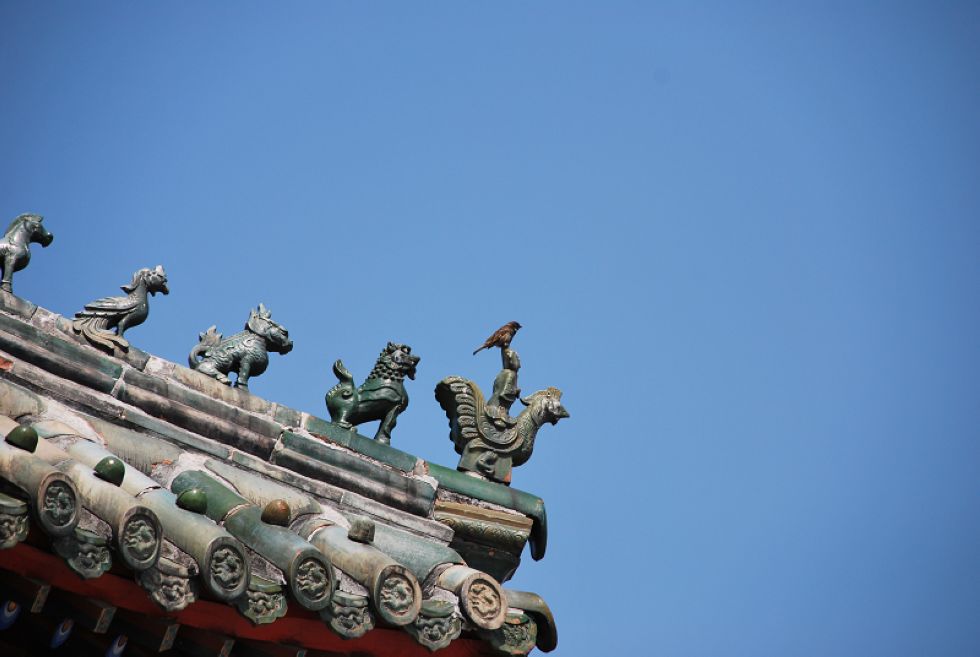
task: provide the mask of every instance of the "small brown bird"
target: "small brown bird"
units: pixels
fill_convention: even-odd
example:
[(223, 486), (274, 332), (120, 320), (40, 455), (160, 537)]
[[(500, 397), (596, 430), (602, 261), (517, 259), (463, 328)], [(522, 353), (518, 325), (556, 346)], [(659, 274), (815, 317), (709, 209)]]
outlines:
[(504, 350), (509, 347), (512, 340), (517, 331), (522, 328), (521, 324), (515, 321), (511, 321), (498, 329), (485, 341), (483, 345), (473, 352), (474, 355), (482, 350), (497, 346)]

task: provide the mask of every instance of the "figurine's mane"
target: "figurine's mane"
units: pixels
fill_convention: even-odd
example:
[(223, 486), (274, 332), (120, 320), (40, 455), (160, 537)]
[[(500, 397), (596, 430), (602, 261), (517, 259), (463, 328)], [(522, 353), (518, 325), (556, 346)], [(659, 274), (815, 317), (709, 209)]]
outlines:
[(19, 215), (12, 220), (5, 233), (9, 233), (17, 227), (22, 224), (26, 223), (29, 219), (38, 216), (32, 213), (26, 213)]
[(553, 387), (549, 387), (545, 389), (536, 391), (526, 397), (522, 398), (522, 403), (529, 407), (536, 403), (542, 403), (548, 399), (556, 398), (560, 401), (562, 394), (560, 389)]
[(132, 281), (127, 285), (122, 286), (123, 291), (130, 293), (136, 290), (141, 282), (145, 281), (146, 276), (150, 274), (152, 270), (148, 268), (142, 268), (134, 273)]
[(403, 349), (401, 345), (391, 345), (386, 347), (380, 353), (374, 367), (367, 378), (389, 378), (404, 379), (406, 370), (397, 363), (393, 361), (392, 356), (395, 352)]

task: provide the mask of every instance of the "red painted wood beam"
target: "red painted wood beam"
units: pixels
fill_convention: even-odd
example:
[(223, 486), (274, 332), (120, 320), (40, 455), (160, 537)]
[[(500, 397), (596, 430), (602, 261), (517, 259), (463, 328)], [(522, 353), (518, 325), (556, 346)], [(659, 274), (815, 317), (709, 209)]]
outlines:
[[(153, 603), (144, 590), (131, 580), (108, 573), (94, 579), (84, 580), (71, 571), (59, 557), (22, 542), (15, 547), (0, 552), (0, 569), (47, 583), (54, 588), (108, 603), (119, 608), (153, 617), (170, 618), (182, 625), (214, 632), (237, 639), (290, 644), (318, 651), (362, 654), (368, 656), (430, 657), (431, 653), (403, 631), (376, 627), (362, 638), (345, 640), (333, 634), (318, 616), (292, 604), (286, 616), (270, 624), (255, 626), (231, 606), (200, 599), (178, 614), (168, 614)], [(440, 657), (494, 657), (490, 646), (482, 641), (463, 636), (439, 652)]]

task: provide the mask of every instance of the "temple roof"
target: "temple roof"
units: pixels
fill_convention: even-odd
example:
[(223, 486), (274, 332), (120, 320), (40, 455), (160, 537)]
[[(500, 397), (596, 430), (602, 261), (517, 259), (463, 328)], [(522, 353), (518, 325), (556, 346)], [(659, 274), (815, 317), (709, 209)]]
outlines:
[[(534, 495), (429, 462), (331, 422), (261, 398), (133, 347), (102, 352), (75, 333), (69, 320), (3, 291), (0, 295), (0, 434), (9, 436), (0, 446), (0, 595), (16, 619), (7, 625), (42, 643), (56, 640), (63, 620), (77, 624), (76, 654), (101, 654), (117, 640), (138, 654), (172, 647), (189, 654), (275, 654), (320, 651), (332, 654), (422, 654), (438, 648), (448, 655), (525, 654), (535, 647), (549, 652), (557, 644), (556, 624), (540, 596), (503, 587), (517, 568), (526, 542), (534, 560), (545, 555), (548, 528), (543, 501)], [(22, 646), (19, 641), (0, 631), (0, 647)]]

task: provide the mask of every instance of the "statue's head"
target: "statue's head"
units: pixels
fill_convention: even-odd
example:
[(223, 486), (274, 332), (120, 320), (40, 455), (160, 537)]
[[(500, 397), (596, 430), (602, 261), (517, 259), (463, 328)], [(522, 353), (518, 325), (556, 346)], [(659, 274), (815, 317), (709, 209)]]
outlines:
[(527, 397), (519, 398), (533, 415), (536, 422), (539, 426), (547, 422), (555, 425), (560, 419), (571, 417), (561, 402), (561, 391), (553, 386), (544, 390), (538, 391)]
[(39, 215), (30, 213), (26, 213), (20, 215), (13, 220), (8, 229), (8, 233), (20, 226), (26, 231), (30, 242), (41, 244), (42, 248), (50, 245), (54, 239), (53, 234), (48, 231), (43, 225), (43, 217)]
[(261, 302), (256, 310), (252, 310), (245, 328), (250, 331), (266, 339), (266, 348), (270, 351), (285, 354), (291, 351), (293, 344), (288, 336), (288, 332), (283, 326), (271, 319), (271, 312), (266, 309)]
[(520, 358), (516, 351), (509, 348), (502, 348), (503, 361), (505, 369), (513, 370), (515, 372), (519, 370), (521, 366)]
[(169, 294), (169, 290), (167, 284), (167, 277), (162, 266), (158, 265), (155, 269), (143, 268), (134, 273), (131, 283), (121, 287), (125, 292), (130, 293), (137, 289), (141, 283), (145, 285), (147, 292), (155, 296), (156, 292), (161, 292), (165, 295)]
[(389, 342), (386, 347), (381, 356), (380, 361), (385, 361), (385, 364), (393, 371), (401, 374), (414, 381), (417, 366), (420, 360), (419, 356), (411, 354), (411, 346)]

